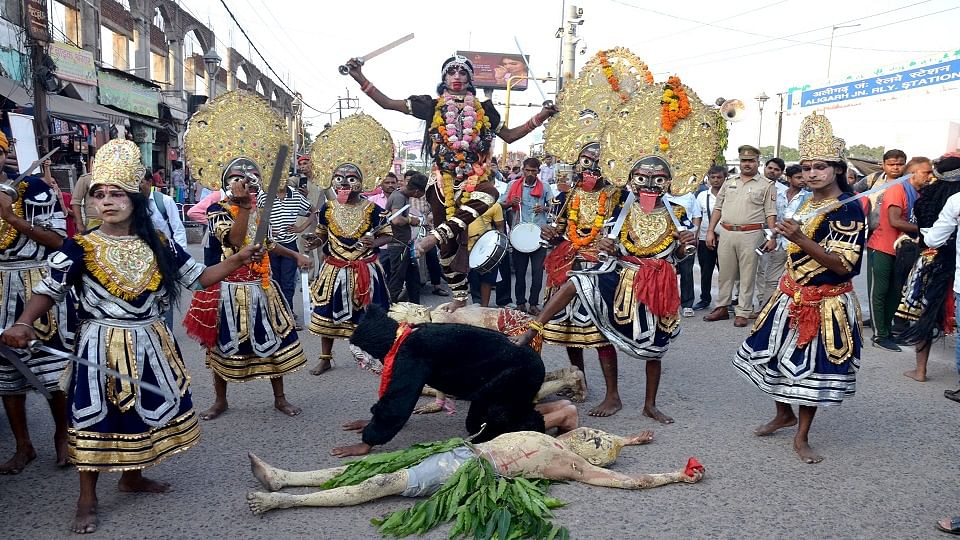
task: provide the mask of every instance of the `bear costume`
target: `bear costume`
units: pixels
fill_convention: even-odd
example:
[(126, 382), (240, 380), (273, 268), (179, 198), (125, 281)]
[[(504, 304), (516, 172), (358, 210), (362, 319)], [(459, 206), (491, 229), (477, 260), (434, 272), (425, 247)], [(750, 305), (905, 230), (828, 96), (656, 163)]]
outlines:
[(545, 369), (539, 354), (527, 346), (518, 346), (502, 333), (468, 325), (432, 323), (402, 326), (394, 320), (379, 306), (370, 305), (350, 339), (351, 347), (362, 366), (372, 358), (382, 364), (380, 399), (371, 407), (372, 419), (362, 431), (362, 442), (372, 446), (383, 445), (395, 436), (410, 417), (426, 383), (440, 392), (471, 402), (465, 424), (468, 433), (477, 434), (475, 442), (484, 442), (504, 433), (519, 431), (545, 432), (544, 418), (534, 407), (534, 399), (544, 381)]

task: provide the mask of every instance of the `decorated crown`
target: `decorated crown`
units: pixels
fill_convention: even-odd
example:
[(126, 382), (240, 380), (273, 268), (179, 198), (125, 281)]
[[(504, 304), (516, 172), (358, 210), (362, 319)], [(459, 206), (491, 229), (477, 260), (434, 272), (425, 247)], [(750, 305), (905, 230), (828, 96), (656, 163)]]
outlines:
[(369, 191), (375, 188), (389, 169), (394, 155), (394, 145), (389, 132), (371, 116), (364, 114), (356, 114), (343, 119), (316, 137), (311, 149), (311, 164), (314, 182), (323, 189), (331, 187), (333, 173), (342, 164), (352, 164), (358, 168), (362, 176), (363, 191)]
[(815, 160), (836, 162), (843, 161), (843, 155), (846, 141), (833, 135), (832, 123), (825, 116), (815, 112), (805, 118), (801, 123), (798, 143), (799, 147), (800, 161), (810, 161)]
[[(222, 189), (222, 172), (236, 158), (244, 157), (254, 162), (262, 172), (273, 169), (279, 147), (289, 141), (284, 119), (269, 104), (265, 99), (254, 93), (242, 90), (234, 90), (217, 97), (196, 112), (190, 119), (184, 139), (186, 157), (195, 178), (205, 187), (215, 190)], [(269, 178), (264, 178), (264, 189), (268, 188)]]
[(554, 116), (547, 125), (544, 136), (545, 142), (544, 151), (555, 156), (562, 162), (576, 163), (580, 150), (587, 144), (600, 141), (601, 134), (607, 122), (632, 95), (653, 82), (653, 78), (646, 64), (628, 49), (619, 47), (598, 53), (584, 65), (578, 77), (563, 87), (558, 97), (559, 113)]
[(604, 177), (613, 184), (623, 187), (628, 182), (630, 170), (636, 161), (648, 155), (661, 156), (670, 163), (672, 171), (671, 193), (678, 196), (693, 192), (713, 162), (717, 147), (717, 117), (697, 96), (689, 87), (681, 84), (678, 78), (672, 76), (667, 83), (645, 87), (635, 94), (609, 122), (603, 134), (604, 154), (601, 164)]
[(100, 148), (95, 155), (91, 187), (99, 185), (115, 185), (127, 192), (134, 193), (140, 191), (140, 183), (144, 177), (146, 169), (142, 163), (140, 149), (134, 142), (123, 139), (114, 139), (109, 141)]

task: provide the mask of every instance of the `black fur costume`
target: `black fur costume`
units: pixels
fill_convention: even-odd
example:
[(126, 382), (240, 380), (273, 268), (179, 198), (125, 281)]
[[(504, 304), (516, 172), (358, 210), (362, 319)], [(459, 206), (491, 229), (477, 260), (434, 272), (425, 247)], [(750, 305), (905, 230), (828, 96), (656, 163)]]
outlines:
[[(471, 402), (466, 419), (466, 431), (472, 434), (480, 433), (474, 442), (484, 442), (504, 433), (516, 431), (545, 431), (543, 416), (534, 409), (534, 399), (544, 380), (545, 368), (539, 355), (529, 347), (516, 345), (501, 333), (468, 325), (428, 323), (416, 326), (399, 348), (393, 363), (392, 376), (383, 397), (371, 408), (372, 418), (362, 433), (362, 442), (371, 445), (381, 445), (391, 440), (405, 424), (415, 407), (425, 384), (445, 393)], [(392, 347), (398, 326), (379, 306), (370, 305), (349, 342), (382, 362)]]

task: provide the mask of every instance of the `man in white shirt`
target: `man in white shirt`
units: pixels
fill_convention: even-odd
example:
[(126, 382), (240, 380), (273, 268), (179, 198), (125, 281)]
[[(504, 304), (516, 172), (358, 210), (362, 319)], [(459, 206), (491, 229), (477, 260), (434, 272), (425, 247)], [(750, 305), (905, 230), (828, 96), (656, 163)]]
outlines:
[[(683, 317), (692, 317), (694, 313), (693, 307), (695, 295), (693, 276), (694, 257), (687, 257), (677, 265), (677, 272), (680, 278), (680, 297)], [(699, 231), (702, 220), (702, 210), (694, 193), (691, 192), (680, 196), (669, 194), (665, 195), (664, 199), (675, 205), (682, 206), (685, 210), (687, 216), (695, 226), (692, 230)]]
[[(700, 267), (701, 287), (700, 300), (693, 306), (693, 310), (702, 310), (711, 306), (712, 298), (711, 294), (714, 270), (718, 267), (717, 250), (709, 249), (706, 242), (707, 230), (709, 219), (701, 220), (698, 239), (697, 261)], [(701, 192), (697, 196), (697, 201), (703, 215), (709, 216), (715, 207), (716, 197), (727, 176), (726, 167), (715, 165), (709, 169), (707, 176), (707, 182), (710, 188)]]
[[(147, 199), (148, 210), (155, 229), (185, 250), (187, 249), (187, 241), (185, 229), (181, 219), (179, 208), (172, 197), (161, 192), (153, 186), (153, 176), (147, 171), (140, 184), (140, 191)], [(165, 312), (165, 321), (169, 329), (173, 330), (173, 309), (172, 307)]]
[(548, 185), (552, 185), (556, 183), (556, 166), (554, 157), (550, 155), (545, 156), (543, 164), (539, 167), (539, 179)]

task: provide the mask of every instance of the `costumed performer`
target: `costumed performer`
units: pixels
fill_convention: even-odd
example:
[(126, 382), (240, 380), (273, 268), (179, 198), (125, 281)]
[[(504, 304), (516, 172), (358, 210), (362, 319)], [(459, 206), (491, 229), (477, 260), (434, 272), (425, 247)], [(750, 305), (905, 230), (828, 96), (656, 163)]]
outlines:
[(556, 428), (562, 432), (574, 429), (578, 423), (575, 406), (564, 400), (535, 405), (534, 399), (544, 381), (545, 368), (539, 354), (529, 347), (516, 345), (500, 332), (459, 324), (401, 324), (391, 318), (376, 304), (371, 303), (350, 339), (351, 348), (360, 366), (380, 374), (379, 399), (371, 408), (372, 419), (347, 423), (344, 429), (361, 432), (362, 443), (334, 448), (330, 453), (339, 457), (368, 454), (373, 446), (386, 444), (400, 431), (412, 414), (425, 385), (471, 402), (465, 421), (467, 432), (477, 434), (477, 441), (484, 441), (511, 431), (540, 431)]
[[(907, 277), (896, 316), (907, 323), (907, 327), (897, 335), (896, 342), (914, 346), (917, 366), (903, 375), (921, 382), (927, 381), (927, 363), (931, 346), (936, 340), (954, 332), (956, 324), (954, 296), (950, 293), (953, 287), (956, 264), (955, 227), (948, 234), (943, 244), (936, 248), (928, 246), (921, 235), (919, 247), (920, 255)], [(939, 174), (939, 179), (922, 187), (912, 209), (916, 224), (921, 230), (933, 227), (949, 198), (960, 191), (960, 155), (946, 155), (931, 163), (921, 162), (917, 168), (933, 167)]]
[[(302, 410), (288, 402), (284, 394), (283, 377), (305, 365), (306, 358), (297, 335), (293, 315), (271, 274), (269, 257), (235, 269), (224, 281), (195, 294), (184, 320), (187, 333), (206, 347), (206, 365), (212, 372), (215, 394), (215, 403), (200, 415), (203, 420), (215, 419), (228, 409), (227, 384), (269, 378), (272, 386), (275, 408), (289, 416), (296, 416)], [(287, 142), (284, 119), (258, 94), (237, 90), (219, 96), (191, 117), (184, 141), (186, 156), (196, 180), (211, 190), (224, 190), (225, 199), (208, 206), (207, 215), (211, 234), (219, 241), (222, 260), (253, 242), (260, 219), (269, 219), (256, 209), (256, 194), (259, 189), (269, 190), (261, 171), (272, 170), (279, 147)], [(268, 239), (264, 247), (273, 253), (295, 259), (301, 268), (313, 265), (308, 256), (292, 251)]]
[[(672, 423), (673, 419), (660, 411), (656, 403), (664, 356), (670, 342), (679, 335), (679, 295), (675, 265), (695, 252), (696, 236), (691, 230), (692, 225), (682, 206), (668, 206), (664, 198), (674, 180), (678, 185), (674, 192), (681, 192), (699, 181), (711, 165), (716, 146), (716, 130), (712, 123), (715, 118), (690, 89), (682, 85), (677, 77), (672, 77), (666, 84), (642, 88), (618, 112), (605, 128), (603, 138), (606, 142), (602, 164), (603, 176), (617, 185), (626, 185), (637, 201), (620, 212), (627, 212), (621, 229), (597, 240), (598, 251), (611, 255), (589, 269), (568, 272), (569, 281), (560, 287), (547, 303), (542, 314), (520, 341), (524, 343), (544, 330), (545, 324), (569, 302), (578, 299), (587, 311), (592, 322), (614, 346), (629, 356), (646, 360), (646, 392), (642, 414), (662, 423)], [(662, 109), (668, 94), (683, 99), (685, 115), (669, 118)]]
[[(48, 253), (61, 247), (66, 235), (66, 224), (64, 210), (54, 192), (40, 177), (30, 175), (11, 187), (18, 193), (15, 201), (6, 193), (0, 192), (0, 290), (2, 294), (0, 305), (0, 328), (11, 328), (21, 316), (25, 306), (30, 300), (33, 287), (48, 275), (46, 260)], [(14, 455), (0, 466), (0, 474), (18, 474), (37, 456), (29, 434), (26, 410), (26, 392), (34, 388), (8, 360), (0, 358), (0, 393), (16, 446)], [(65, 364), (64, 359), (45, 353), (19, 358), (51, 394), (48, 402), (55, 424), (54, 442), (58, 466), (67, 465), (67, 396), (58, 386)], [(45, 313), (29, 322), (39, 339), (52, 348), (69, 351), (73, 337), (72, 311), (68, 302), (57, 302)], [(5, 135), (0, 132), (0, 170), (6, 162), (10, 144)], [(4, 181), (16, 180), (16, 175), (4, 172)], [(45, 174), (49, 173), (48, 164), (44, 163)]]
[(468, 226), (498, 200), (499, 195), (491, 179), (490, 162), (493, 139), (497, 136), (509, 143), (520, 139), (533, 131), (557, 111), (555, 107), (547, 105), (525, 124), (512, 128), (504, 126), (491, 100), (480, 102), (473, 85), (474, 67), (466, 57), (455, 55), (444, 61), (440, 71), (441, 82), (437, 86), (438, 98), (427, 95), (414, 95), (405, 100), (391, 99), (378, 90), (361, 72), (362, 62), (355, 57), (346, 63), (350, 74), (361, 86), (361, 90), (383, 108), (409, 114), (428, 123), (425, 131), (423, 150), (434, 162), (434, 171), (426, 195), (434, 217), (434, 230), (416, 245), (418, 252), (425, 253), (438, 246), (444, 275), (453, 293), (453, 300), (446, 308), (452, 310), (465, 306), (469, 296), (467, 277), (469, 263), (466, 245)]
[[(564, 203), (555, 224), (542, 227), (542, 238), (554, 246), (544, 261), (547, 278), (544, 300), (545, 304), (567, 280), (567, 273), (572, 270), (583, 270), (594, 266), (598, 261), (597, 243), (601, 240), (603, 224), (618, 214), (622, 203), (622, 189), (605, 181), (600, 163), (602, 153), (601, 134), (615, 112), (639, 89), (653, 83), (653, 77), (645, 63), (627, 49), (620, 47), (598, 53), (583, 66), (578, 77), (564, 86), (557, 98), (561, 111), (549, 122), (544, 134), (545, 152), (556, 155), (560, 161), (573, 164), (573, 186), (564, 196)], [(565, 346), (570, 365), (584, 371), (584, 349), (596, 349), (605, 384), (605, 395), (601, 403), (587, 412), (591, 416), (611, 416), (622, 408), (618, 385), (616, 350), (591, 321), (589, 313), (579, 297), (574, 297), (562, 310), (543, 325), (543, 340), (547, 343)]]
[(846, 164), (843, 157), (844, 140), (833, 136), (832, 126), (825, 116), (814, 113), (802, 121), (799, 134), (800, 163), (806, 184), (813, 194), (792, 217), (776, 224), (776, 232), (789, 240), (787, 266), (777, 291), (765, 305), (733, 361), (740, 373), (776, 401), (776, 416), (753, 432), (761, 437), (798, 423), (793, 404), (799, 408), (799, 426), (792, 445), (800, 459), (807, 463), (819, 463), (823, 458), (809, 446), (808, 434), (818, 407), (839, 405), (847, 397), (854, 395), (862, 345), (860, 305), (851, 281), (860, 271), (865, 235), (863, 207), (858, 203), (844, 203), (853, 193), (846, 180)]
[(377, 248), (392, 241), (390, 224), (385, 222), (388, 213), (376, 204), (360, 196), (361, 192), (370, 191), (380, 184), (381, 177), (391, 166), (394, 148), (389, 132), (370, 116), (358, 113), (341, 120), (318, 136), (311, 149), (312, 178), (322, 190), (333, 189), (337, 199), (325, 201), (318, 213), (318, 222), (310, 248), (322, 244), (322, 263), (311, 287), (312, 312), (309, 327), (310, 332), (321, 337), (321, 349), (318, 364), (310, 373), (318, 376), (331, 368), (333, 343), (335, 339), (346, 339), (353, 333), (365, 307), (373, 302), (387, 310), (390, 302), (385, 273), (378, 259)]
[(39, 336), (33, 324), (72, 291), (79, 304), (76, 356), (156, 386), (168, 394), (164, 397), (81, 364), (74, 366), (70, 377), (71, 425), (69, 432), (69, 457), (80, 473), (80, 495), (72, 531), (89, 534), (98, 528), (96, 485), (100, 472), (122, 472), (118, 485), (119, 491), (162, 493), (172, 489), (168, 483), (144, 478), (142, 470), (192, 446), (199, 440), (200, 430), (192, 404), (188, 374), (178, 344), (161, 316), (177, 302), (181, 287), (209, 286), (260, 255), (257, 246), (248, 246), (214, 267), (206, 267), (192, 259), (179, 245), (156, 231), (148, 214), (148, 202), (138, 187), (144, 172), (139, 148), (133, 142), (118, 139), (101, 146), (96, 155), (90, 191), (102, 220), (101, 227), (66, 241), (49, 259), (49, 275), (34, 286), (33, 294), (14, 326), (3, 332), (2, 341), (9, 346), (24, 347)]
[[(569, 532), (563, 527), (550, 523), (550, 509), (562, 506), (562, 502), (548, 496), (549, 481), (574, 481), (596, 486), (624, 489), (647, 489), (673, 483), (696, 483), (703, 478), (704, 468), (692, 457), (684, 469), (675, 472), (650, 474), (626, 474), (604, 469), (615, 462), (623, 446), (649, 444), (654, 433), (646, 431), (630, 437), (612, 435), (596, 429), (582, 427), (555, 437), (531, 431), (505, 433), (487, 442), (475, 444), (460, 439), (429, 445), (421, 445), (389, 454), (388, 465), (371, 472), (363, 459), (346, 466), (307, 472), (293, 472), (272, 467), (253, 454), (249, 454), (253, 474), (270, 493), (252, 492), (247, 495), (248, 506), (256, 516), (277, 508), (305, 507), (352, 506), (390, 496), (431, 497), (410, 508), (373, 521), (384, 535), (402, 536), (424, 533), (445, 522), (456, 519), (450, 537), (480, 535), (493, 522), (500, 538), (544, 538), (552, 536), (569, 537)], [(304, 494), (278, 493), (287, 487), (320, 487), (320, 491)], [(378, 462), (384, 462), (388, 456), (374, 455)]]

